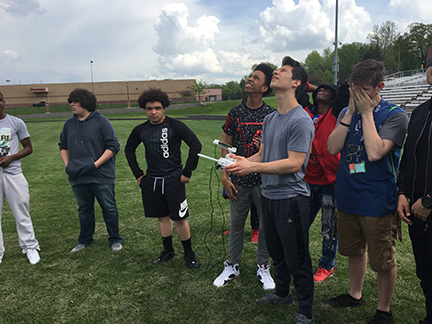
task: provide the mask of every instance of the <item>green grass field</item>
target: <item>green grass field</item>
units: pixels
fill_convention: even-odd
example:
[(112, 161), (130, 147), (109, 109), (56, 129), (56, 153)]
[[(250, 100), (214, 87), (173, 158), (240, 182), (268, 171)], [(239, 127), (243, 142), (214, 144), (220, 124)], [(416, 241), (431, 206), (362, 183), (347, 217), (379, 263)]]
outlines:
[[(144, 114), (112, 114), (112, 123), (116, 130), (122, 148), (117, 157), (117, 174), (116, 195), (120, 218), (120, 232), (124, 239), (123, 249), (115, 253), (111, 251), (100, 209), (97, 203), (95, 244), (74, 255), (69, 252), (77, 243), (79, 228), (76, 202), (64, 171), (57, 144), (64, 120), (49, 122), (28, 122), (27, 126), (31, 136), (34, 152), (23, 160), (23, 171), (28, 181), (31, 199), (30, 208), (36, 234), (41, 246), (39, 265), (31, 265), (21, 252), (17, 240), (15, 220), (8, 206), (4, 204), (2, 224), (6, 251), (0, 269), (0, 323), (261, 323), (292, 323), (297, 313), (297, 306), (256, 305), (255, 300), (265, 294), (256, 277), (255, 244), (250, 242), (250, 225), (246, 224), (244, 249), (240, 266), (241, 276), (222, 289), (212, 286), (213, 279), (222, 271), (228, 238), (221, 235), (229, 226), (229, 210), (227, 202), (222, 200), (216, 173), (212, 173), (213, 161), (201, 160), (187, 187), (193, 247), (201, 263), (201, 269), (189, 270), (184, 263), (181, 243), (174, 233), (173, 240), (177, 256), (165, 264), (154, 267), (151, 263), (162, 249), (157, 220), (145, 218), (138, 186), (127, 164), (123, 150), (127, 138), (134, 126), (142, 122), (125, 118), (144, 118)], [(368, 269), (364, 285), (365, 307), (334, 310), (323, 303), (326, 299), (349, 291), (347, 259), (338, 255), (336, 262), (335, 275), (324, 282), (315, 285), (314, 310), (317, 323), (364, 323), (367, 316), (373, 315), (377, 304), (376, 275)], [(403, 228), (404, 242), (397, 245), (398, 275), (392, 306), (396, 323), (416, 323), (425, 316), (423, 296), (415, 272), (415, 266), (406, 224)], [(214, 156), (215, 150), (212, 140), (221, 136), (222, 121), (185, 121), (203, 143), (203, 154)], [(310, 249), (314, 270), (317, 269), (321, 248), (320, 225), (317, 220), (311, 228)], [(236, 102), (208, 105), (199, 112), (206, 114), (225, 114)], [(198, 113), (190, 110), (168, 112), (173, 116)], [(184, 159), (188, 156), (186, 146), (183, 151)], [(144, 161), (143, 148), (138, 155)], [(213, 201), (210, 205), (210, 191)]]

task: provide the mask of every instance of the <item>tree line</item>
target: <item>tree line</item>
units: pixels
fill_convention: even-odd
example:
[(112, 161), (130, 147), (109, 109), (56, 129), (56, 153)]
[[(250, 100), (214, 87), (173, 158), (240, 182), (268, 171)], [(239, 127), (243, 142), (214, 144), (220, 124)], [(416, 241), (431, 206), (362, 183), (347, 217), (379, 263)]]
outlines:
[[(398, 33), (395, 22), (387, 21), (380, 26), (375, 25), (371, 33), (368, 34), (369, 43), (363, 43), (355, 42), (348, 44), (344, 44), (338, 49), (339, 63), (338, 82), (339, 84), (348, 79), (353, 67), (359, 62), (368, 59), (374, 59), (383, 62), (388, 74), (402, 71), (419, 69), (426, 67), (427, 55), (427, 48), (432, 46), (432, 24), (414, 23), (409, 25), (403, 34)], [(304, 64), (309, 76), (309, 81), (314, 84), (329, 83), (333, 83), (333, 72), (332, 72), (334, 52), (329, 47), (323, 51), (322, 55), (317, 51), (312, 51), (306, 58)]]
[[(391, 21), (387, 21), (380, 26), (374, 25), (372, 31), (368, 35), (369, 43), (363, 43), (357, 42), (342, 44), (338, 49), (339, 64), (338, 81), (340, 85), (344, 80), (348, 79), (353, 68), (358, 62), (368, 59), (374, 59), (383, 62), (388, 74), (402, 71), (420, 69), (427, 66), (427, 49), (432, 46), (432, 24), (414, 23), (410, 24), (403, 34), (399, 33), (395, 23)], [(333, 83), (334, 74), (333, 67), (334, 50), (327, 48), (321, 53), (315, 50), (308, 54), (303, 64), (308, 74), (310, 83), (317, 85), (328, 83)], [(244, 76), (240, 81), (230, 81), (222, 85), (216, 84), (209, 84), (201, 80), (196, 83), (195, 87), (184, 94), (190, 96), (204, 94), (203, 89), (208, 88), (222, 88), (222, 100), (232, 100), (245, 98), (246, 96), (244, 89), (248, 76)], [(275, 68), (278, 66), (268, 62), (264, 62)], [(251, 68), (253, 71), (257, 64), (254, 64)]]

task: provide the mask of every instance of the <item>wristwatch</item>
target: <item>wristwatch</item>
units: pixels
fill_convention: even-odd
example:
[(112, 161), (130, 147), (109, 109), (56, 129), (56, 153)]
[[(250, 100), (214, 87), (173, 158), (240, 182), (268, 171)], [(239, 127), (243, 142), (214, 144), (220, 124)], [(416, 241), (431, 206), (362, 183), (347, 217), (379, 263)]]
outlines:
[(428, 195), (422, 197), (422, 204), (425, 208), (430, 209), (432, 209), (432, 198)]

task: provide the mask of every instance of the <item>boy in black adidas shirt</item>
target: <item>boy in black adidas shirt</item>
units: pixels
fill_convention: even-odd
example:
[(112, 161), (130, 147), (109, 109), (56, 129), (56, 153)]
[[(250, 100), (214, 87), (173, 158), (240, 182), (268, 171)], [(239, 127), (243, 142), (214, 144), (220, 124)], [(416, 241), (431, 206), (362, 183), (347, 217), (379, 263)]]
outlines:
[[(191, 247), (191, 240), (189, 224), (186, 218), (189, 216), (185, 188), (185, 183), (189, 183), (192, 172), (196, 167), (198, 162), (198, 154), (201, 150), (202, 145), (196, 136), (184, 123), (164, 115), (165, 110), (169, 105), (168, 95), (160, 89), (151, 88), (142, 93), (138, 100), (139, 107), (144, 108), (149, 121), (135, 127), (128, 139), (125, 149), (125, 153), (130, 167), (142, 191), (143, 204), (146, 217), (154, 217), (159, 218), (159, 223), (164, 249), (160, 255), (152, 264), (157, 265), (170, 259), (175, 256), (172, 244), (172, 236), (173, 226), (171, 220), (175, 223), (177, 233), (182, 242), (185, 253), (185, 259), (189, 268), (198, 268), (200, 265)], [(140, 143), (144, 143), (147, 166), (146, 176), (138, 164), (135, 152)], [(184, 169), (181, 159), (181, 153), (180, 149), (182, 140), (189, 146), (189, 154)]]

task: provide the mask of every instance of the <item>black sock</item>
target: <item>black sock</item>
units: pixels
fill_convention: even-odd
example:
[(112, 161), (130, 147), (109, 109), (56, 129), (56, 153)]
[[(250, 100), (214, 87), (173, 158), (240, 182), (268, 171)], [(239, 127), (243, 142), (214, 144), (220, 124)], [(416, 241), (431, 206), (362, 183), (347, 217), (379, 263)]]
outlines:
[(357, 302), (363, 297), (361, 297), (358, 299), (355, 298), (349, 294), (348, 294), (351, 299), (356, 302)]
[(184, 241), (181, 241), (183, 245), (184, 249), (185, 256), (191, 254), (193, 252), (191, 246), (191, 236), (190, 238)]
[(392, 315), (391, 311), (382, 311), (378, 309), (376, 311), (377, 314), (382, 314), (386, 316), (391, 317)]
[(172, 235), (167, 237), (162, 237), (162, 238), (164, 249), (165, 250), (169, 252), (174, 252), (174, 250), (172, 244)]
[(275, 294), (279, 297), (284, 298), (288, 297), (290, 291), (288, 289), (287, 291), (279, 289), (279, 291), (276, 286)]

